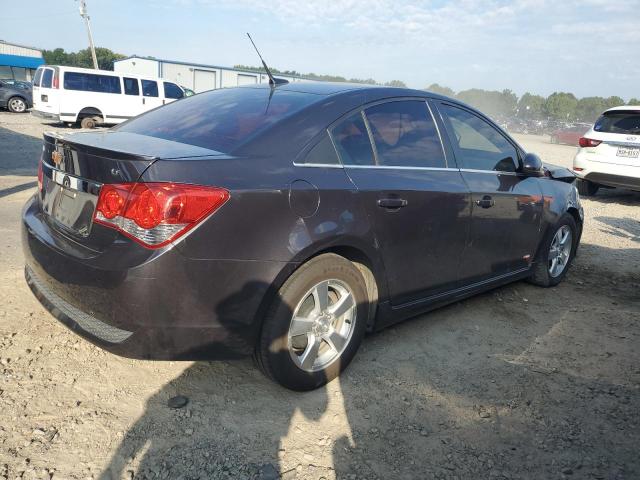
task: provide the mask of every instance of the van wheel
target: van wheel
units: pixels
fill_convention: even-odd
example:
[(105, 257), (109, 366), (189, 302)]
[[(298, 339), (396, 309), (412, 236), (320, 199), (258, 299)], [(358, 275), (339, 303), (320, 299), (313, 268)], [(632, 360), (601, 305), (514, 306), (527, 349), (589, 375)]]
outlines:
[(366, 284), (361, 272), (352, 262), (335, 254), (323, 254), (312, 259), (293, 273), (280, 289), (265, 318), (261, 334), (256, 348), (255, 357), (259, 367), (270, 378), (287, 388), (298, 391), (311, 390), (320, 387), (338, 376), (353, 359), (365, 333), (369, 311)]
[(26, 102), (22, 98), (18, 97), (11, 97), (7, 103), (7, 107), (10, 112), (17, 113), (24, 113), (27, 108)]
[(81, 127), (87, 129), (91, 129), (95, 128), (98, 124), (98, 119), (95, 117), (83, 117), (80, 123)]
[(581, 196), (594, 196), (598, 192), (600, 185), (597, 184), (590, 181), (581, 179), (576, 179), (576, 187), (578, 191)]

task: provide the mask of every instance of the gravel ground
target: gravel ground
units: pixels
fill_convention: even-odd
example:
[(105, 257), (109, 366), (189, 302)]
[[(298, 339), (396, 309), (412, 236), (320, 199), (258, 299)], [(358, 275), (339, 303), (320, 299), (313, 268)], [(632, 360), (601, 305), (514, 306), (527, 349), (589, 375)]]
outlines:
[[(376, 479), (444, 478), (449, 479), (640, 479), (640, 324), (640, 194), (613, 190), (584, 201), (586, 221), (581, 252), (565, 282), (554, 289), (540, 289), (522, 281), (430, 313), (368, 337), (346, 374), (323, 389), (305, 394), (290, 393), (267, 381), (248, 360), (229, 362), (154, 362), (123, 359), (104, 352), (69, 332), (42, 308), (24, 285), (18, 225), (21, 207), (32, 192), (42, 130), (51, 129), (28, 116), (0, 113), (0, 411), (0, 479), (195, 479), (199, 478)], [(574, 148), (549, 144), (545, 137), (519, 136), (522, 145), (554, 164), (570, 165)], [(183, 409), (170, 409), (166, 401), (179, 394), (190, 400)]]

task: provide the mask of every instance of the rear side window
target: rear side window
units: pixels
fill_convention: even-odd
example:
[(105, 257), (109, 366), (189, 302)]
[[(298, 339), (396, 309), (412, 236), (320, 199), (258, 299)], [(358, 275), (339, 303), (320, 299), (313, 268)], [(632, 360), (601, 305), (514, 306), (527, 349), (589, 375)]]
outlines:
[(40, 86), (40, 83), (43, 71), (42, 69), (37, 69), (33, 83), (34, 86)]
[(178, 99), (183, 98), (184, 94), (182, 90), (176, 84), (168, 82), (163, 82), (164, 90), (164, 94), (165, 98)]
[(115, 76), (92, 74), (76, 72), (64, 72), (64, 90), (86, 91), (100, 93), (112, 93), (117, 94), (121, 93), (120, 78)]
[(141, 79), (143, 96), (148, 97), (159, 97), (158, 89), (158, 85), (156, 81), (142, 80)]
[(445, 167), (446, 163), (443, 150), (435, 124), (425, 101), (401, 101), (381, 104), (368, 108), (365, 112), (372, 134), (376, 149), (377, 163), (384, 166), (424, 167)]
[(593, 129), (598, 132), (607, 133), (632, 134), (635, 135), (640, 134), (640, 111), (615, 111), (611, 112), (608, 112), (601, 116), (596, 122)]
[(340, 165), (340, 163), (335, 149), (331, 140), (326, 132), (325, 132), (322, 139), (308, 152), (302, 160), (297, 163), (308, 165)]
[(160, 109), (151, 111), (127, 122), (117, 129), (120, 130), (198, 146), (224, 153), (230, 153), (251, 140), (271, 126), (318, 100), (318, 96), (299, 92), (264, 88), (213, 89), (177, 102), (172, 102)]
[(139, 91), (139, 86), (138, 79), (125, 77), (123, 78), (124, 90), (125, 95), (131, 95), (138, 96), (140, 92)]
[(43, 73), (42, 78), (41, 86), (44, 88), (51, 88), (52, 84), (53, 72), (53, 70), (49, 69), (45, 69)]
[(331, 135), (340, 157), (344, 165), (374, 165), (374, 159), (373, 152), (366, 126), (361, 113), (359, 112), (348, 117), (337, 125), (331, 131)]
[(466, 169), (496, 171), (515, 172), (518, 164), (518, 156), (516, 148), (496, 129), (484, 120), (468, 111), (442, 103), (441, 107), (448, 124), (449, 135), (454, 147), (456, 158), (459, 162), (461, 167)]

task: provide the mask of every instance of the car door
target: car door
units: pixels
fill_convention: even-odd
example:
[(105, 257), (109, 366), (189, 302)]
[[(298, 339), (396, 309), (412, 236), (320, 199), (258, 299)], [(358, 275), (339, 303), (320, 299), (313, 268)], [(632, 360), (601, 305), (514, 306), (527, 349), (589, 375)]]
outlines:
[(395, 306), (412, 303), (424, 298), (455, 287), (458, 280), (459, 261), (465, 246), (470, 217), (470, 195), (455, 165), (448, 164), (437, 126), (424, 98), (389, 101), (373, 105), (348, 117), (329, 130), (347, 173), (357, 187), (359, 197), (372, 222), (386, 273), (391, 304)]
[(162, 99), (160, 96), (158, 82), (154, 80), (149, 80), (141, 79), (142, 95), (143, 95), (141, 101), (142, 104), (138, 113), (138, 114), (152, 109), (162, 105)]
[(469, 283), (515, 272), (528, 268), (536, 253), (543, 209), (543, 197), (538, 178), (519, 174), (520, 154), (516, 145), (488, 121), (461, 106), (440, 102), (438, 106), (462, 176), (472, 195), (472, 216), (469, 242), (462, 258), (461, 275), (465, 282)]

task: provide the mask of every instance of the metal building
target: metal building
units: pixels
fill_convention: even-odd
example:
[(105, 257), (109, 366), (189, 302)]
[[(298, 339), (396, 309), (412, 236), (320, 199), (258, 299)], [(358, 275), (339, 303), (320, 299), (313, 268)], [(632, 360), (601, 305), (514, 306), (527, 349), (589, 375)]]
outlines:
[[(197, 93), (212, 89), (250, 84), (267, 83), (269, 78), (266, 74), (253, 71), (242, 70), (234, 68), (184, 62), (146, 57), (132, 56), (114, 62), (114, 71), (120, 73), (127, 73), (146, 76), (160, 77), (193, 90)], [(306, 81), (302, 78), (287, 75), (275, 74), (279, 78), (283, 78), (291, 82)]]
[(30, 47), (10, 43), (0, 40), (0, 79), (12, 79), (26, 81), (31, 81), (38, 66), (44, 64), (44, 60), (40, 50)]

